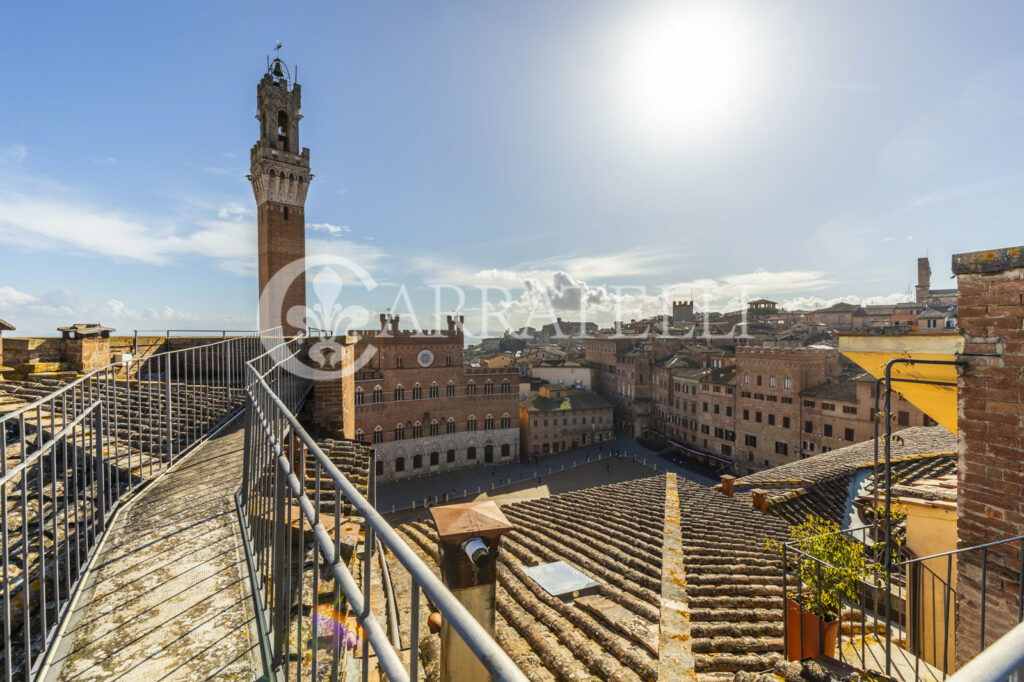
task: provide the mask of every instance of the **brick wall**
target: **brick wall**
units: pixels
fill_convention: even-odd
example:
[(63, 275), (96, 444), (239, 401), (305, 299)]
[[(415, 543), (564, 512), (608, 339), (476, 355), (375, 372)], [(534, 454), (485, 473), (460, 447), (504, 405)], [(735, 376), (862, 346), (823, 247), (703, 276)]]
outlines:
[[(305, 308), (305, 271), (299, 271), (291, 282), (275, 283), (272, 290), (266, 289), (272, 278), (281, 270), (292, 263), (305, 257), (305, 231), (304, 208), (300, 206), (290, 206), (268, 201), (258, 207), (258, 255), (260, 298), (260, 327), (267, 328), (274, 326), (268, 321), (278, 319), (282, 321), (285, 335), (290, 336), (302, 331), (298, 325), (289, 324), (287, 313), (294, 307)], [(321, 302), (326, 306), (334, 302)]]
[[(313, 419), (320, 424), (336, 431), (341, 438), (350, 439), (355, 438), (355, 410), (354, 399), (355, 385), (354, 372), (340, 372), (336, 376), (314, 379), (313, 396)], [(355, 346), (349, 341), (334, 351), (342, 354), (340, 358), (331, 357), (332, 366), (339, 368), (352, 367)]]
[[(963, 358), (970, 364), (960, 372), (958, 392), (959, 408), (958, 544), (961, 549), (1024, 533), (1024, 429), (1022, 401), (1024, 394), (1024, 301), (1024, 246), (1006, 249), (954, 255), (953, 272), (958, 278), (959, 324), (965, 339)], [(992, 549), (988, 556), (986, 646), (1016, 624), (1020, 558), (1020, 543)], [(959, 556), (957, 662), (964, 663), (978, 653), (980, 646), (981, 552), (968, 552)]]

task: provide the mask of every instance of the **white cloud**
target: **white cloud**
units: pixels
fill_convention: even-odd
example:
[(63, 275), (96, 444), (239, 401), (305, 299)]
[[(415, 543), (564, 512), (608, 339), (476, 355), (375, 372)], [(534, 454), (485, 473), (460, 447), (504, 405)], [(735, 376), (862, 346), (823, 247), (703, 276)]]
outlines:
[(28, 293), (17, 290), (10, 286), (0, 287), (0, 307), (5, 309), (37, 302), (38, 298)]
[(0, 149), (0, 163), (13, 163), (18, 164), (24, 161), (28, 154), (27, 148), (24, 144), (15, 143), (4, 149)]
[(48, 336), (55, 335), (57, 327), (77, 322), (98, 322), (116, 329), (122, 334), (130, 334), (132, 329), (202, 328), (209, 329), (249, 329), (255, 327), (255, 315), (205, 315), (176, 309), (169, 306), (133, 308), (117, 298), (96, 302), (74, 292), (60, 289), (34, 294), (17, 291), (10, 287), (0, 287), (0, 307), (9, 322), (17, 326), (19, 334)]
[(95, 164), (103, 166), (112, 164), (116, 163), (117, 159), (112, 156), (106, 156), (104, 157), (90, 157), (90, 161)]
[(890, 305), (910, 300), (906, 293), (892, 293), (891, 294), (862, 297), (855, 295), (851, 295), (829, 298), (824, 298), (813, 296), (801, 296), (788, 299), (782, 302), (779, 306), (789, 310), (812, 310), (827, 307), (839, 303), (848, 303), (856, 305)]
[(324, 232), (334, 235), (350, 232), (350, 228), (347, 226), (340, 226), (328, 223), (307, 223), (307, 229), (315, 231)]

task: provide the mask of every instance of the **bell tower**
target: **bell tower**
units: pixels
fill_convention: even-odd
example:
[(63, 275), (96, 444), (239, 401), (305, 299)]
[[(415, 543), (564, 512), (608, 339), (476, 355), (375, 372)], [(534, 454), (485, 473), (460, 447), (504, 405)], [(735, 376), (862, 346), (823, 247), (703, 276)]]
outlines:
[[(292, 81), (287, 65), (275, 57), (257, 86), (258, 119), (260, 124), (260, 138), (250, 151), (250, 179), (256, 200), (258, 217), (259, 327), (264, 330), (281, 324), (287, 337), (305, 332), (305, 271), (299, 266), (305, 255), (305, 230), (304, 207), (308, 186), (313, 176), (310, 172), (309, 149), (299, 147), (299, 123), (301, 119), (301, 85)], [(276, 281), (271, 282), (277, 274), (290, 266), (299, 271), (285, 273)]]

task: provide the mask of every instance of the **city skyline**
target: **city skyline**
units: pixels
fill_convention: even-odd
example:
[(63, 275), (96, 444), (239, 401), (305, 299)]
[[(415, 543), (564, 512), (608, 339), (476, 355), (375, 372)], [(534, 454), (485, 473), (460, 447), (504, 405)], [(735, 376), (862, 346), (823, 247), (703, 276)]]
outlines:
[[(310, 147), (313, 179), (307, 206), (308, 253), (344, 256), (364, 266), (381, 285), (357, 300), (371, 310), (394, 309), (400, 284), (417, 308), (431, 310), (435, 284), (506, 287), (521, 307), (542, 294), (567, 304), (555, 312), (575, 318), (566, 289), (576, 286), (604, 323), (621, 287), (643, 286), (672, 300), (710, 288), (713, 310), (732, 308), (742, 291), (800, 308), (852, 297), (871, 302), (910, 300), (914, 258), (930, 255), (937, 287), (949, 277), (949, 254), (1012, 242), (1024, 181), (1015, 151), (1024, 103), (1015, 86), (1024, 70), (1012, 3), (979, 14), (954, 5), (858, 8), (833, 4), (816, 7), (698, 4), (685, 13), (665, 4), (570, 3), (552, 7), (345, 8), (288, 13), (269, 30), (262, 19), (274, 6), (247, 13), (195, 5), (190, 12), (128, 6), (89, 11), (69, 5), (56, 14), (25, 6), (12, 10), (11, 55), (26, 92), (0, 116), (0, 250), (0, 313), (24, 334), (50, 334), (58, 324), (90, 320), (121, 328), (255, 326), (255, 211), (246, 176), (246, 151), (256, 138), (254, 85), (277, 38), (305, 91), (301, 145)], [(920, 15), (930, 18), (907, 31), (903, 22)], [(693, 33), (704, 25), (716, 40)]]

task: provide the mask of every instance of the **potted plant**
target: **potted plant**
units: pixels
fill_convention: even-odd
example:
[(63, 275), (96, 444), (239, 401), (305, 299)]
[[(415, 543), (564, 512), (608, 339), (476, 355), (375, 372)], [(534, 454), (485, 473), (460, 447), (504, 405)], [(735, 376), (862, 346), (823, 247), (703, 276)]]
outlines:
[[(804, 522), (790, 529), (791, 536), (786, 553), (787, 570), (795, 575), (786, 594), (786, 655), (789, 660), (801, 660), (822, 655), (834, 657), (841, 609), (844, 601), (855, 602), (858, 598), (861, 582), (871, 582), (876, 574), (876, 566), (865, 554), (863, 545), (842, 532), (839, 526), (833, 522), (809, 515)], [(769, 547), (781, 553), (783, 544), (769, 539)]]

